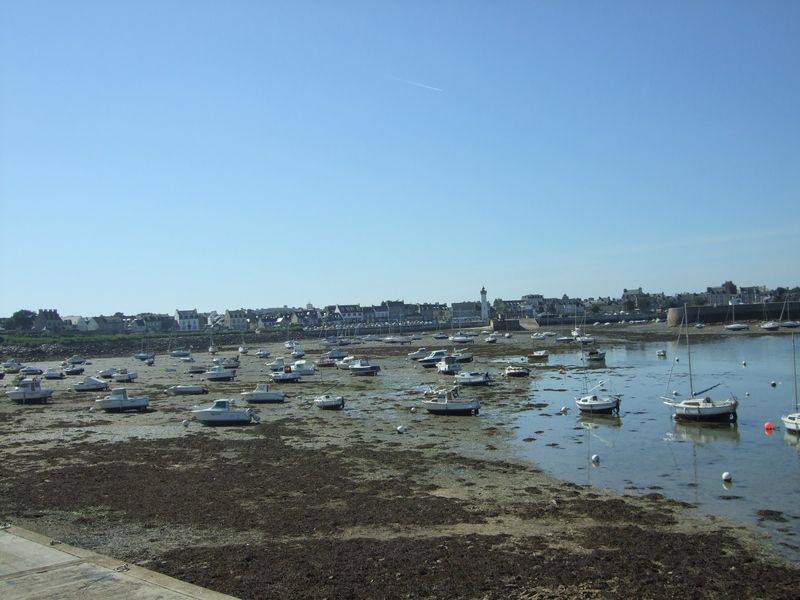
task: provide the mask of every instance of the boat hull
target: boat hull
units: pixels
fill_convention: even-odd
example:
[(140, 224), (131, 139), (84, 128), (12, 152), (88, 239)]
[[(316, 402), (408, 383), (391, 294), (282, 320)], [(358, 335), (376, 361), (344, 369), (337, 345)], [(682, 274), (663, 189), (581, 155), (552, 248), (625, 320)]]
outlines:
[(673, 411), (673, 418), (676, 420), (706, 422), (736, 422), (738, 418), (737, 412), (738, 402), (734, 401), (718, 402), (690, 399), (688, 404), (675, 402), (665, 401), (665, 404), (669, 406)]
[(96, 406), (106, 412), (145, 411), (149, 406), (148, 398), (144, 397), (140, 398), (128, 398), (127, 400), (109, 399), (111, 400), (102, 399), (94, 401)]
[(611, 415), (619, 413), (620, 402), (620, 398), (615, 396), (600, 398), (593, 396), (576, 399), (576, 405), (580, 412), (586, 414)]
[(346, 397), (320, 396), (314, 400), (315, 405), (324, 410), (343, 410), (346, 403)]
[(430, 414), (442, 416), (452, 415), (453, 416), (470, 416), (479, 414), (480, 404), (477, 400), (460, 402), (439, 402), (435, 400), (425, 400), (422, 405)]

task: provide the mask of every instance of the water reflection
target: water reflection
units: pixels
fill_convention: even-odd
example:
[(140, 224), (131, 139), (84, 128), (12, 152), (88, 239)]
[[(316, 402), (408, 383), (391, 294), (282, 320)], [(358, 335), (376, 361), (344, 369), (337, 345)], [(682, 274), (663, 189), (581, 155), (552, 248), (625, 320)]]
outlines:
[(739, 429), (736, 423), (721, 423), (717, 424), (709, 423), (691, 423), (693, 422), (679, 423), (675, 422), (673, 426), (673, 435), (676, 435), (688, 441), (703, 443), (716, 442), (729, 442), (738, 443), (740, 439)]

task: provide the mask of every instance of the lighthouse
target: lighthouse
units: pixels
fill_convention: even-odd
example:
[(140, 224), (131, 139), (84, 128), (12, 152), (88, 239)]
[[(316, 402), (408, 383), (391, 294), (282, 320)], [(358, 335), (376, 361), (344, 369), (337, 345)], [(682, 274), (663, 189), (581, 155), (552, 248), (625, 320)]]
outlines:
[(486, 322), (489, 318), (489, 307), (487, 299), (487, 292), (484, 286), (480, 291), (481, 299), (481, 319)]

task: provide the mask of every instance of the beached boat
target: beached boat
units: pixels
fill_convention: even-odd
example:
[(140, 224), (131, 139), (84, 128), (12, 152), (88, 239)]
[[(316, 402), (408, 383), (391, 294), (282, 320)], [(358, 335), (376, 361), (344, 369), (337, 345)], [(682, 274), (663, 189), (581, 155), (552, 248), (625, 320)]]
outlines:
[(176, 395), (194, 395), (207, 394), (209, 389), (201, 385), (179, 384), (166, 389), (165, 393)]
[(84, 380), (73, 385), (73, 389), (77, 392), (102, 391), (107, 390), (109, 386), (107, 382), (101, 379), (91, 376), (87, 376)]
[(462, 368), (461, 364), (452, 356), (444, 356), (441, 360), (436, 363), (436, 368), (440, 374), (450, 375), (454, 375), (459, 372)]
[(407, 359), (416, 361), (426, 356), (430, 353), (424, 348), (420, 348), (416, 351), (408, 353), (407, 355)]
[(732, 314), (732, 322), (728, 324), (724, 325), (724, 329), (731, 331), (738, 331), (749, 330), (749, 325), (742, 323), (737, 323), (735, 319), (735, 304), (731, 304)]
[(212, 363), (213, 363), (226, 369), (237, 369), (241, 366), (241, 362), (239, 359), (239, 354), (235, 357), (220, 357), (212, 359)]
[(105, 379), (111, 379), (117, 373), (118, 369), (115, 367), (110, 367), (105, 369), (97, 371), (96, 374), (99, 377)]
[(282, 371), (275, 371), (271, 372), (270, 377), (273, 382), (280, 383), (295, 383), (301, 381), (301, 374), (292, 371), (292, 367), (290, 365), (286, 365)]
[(20, 404), (45, 403), (52, 397), (54, 390), (41, 387), (41, 382), (39, 377), (24, 378), (16, 383), (15, 387), (5, 393), (14, 402)]
[[(684, 310), (684, 319), (680, 330), (686, 325), (686, 337), (687, 359), (690, 393), (689, 398), (679, 401), (662, 395), (662, 399), (666, 405), (670, 407), (676, 420), (732, 422), (737, 422), (737, 414), (738, 400), (734, 397), (716, 401), (703, 394), (721, 385), (721, 382), (696, 393), (693, 387), (693, 376), (691, 366), (691, 354), (688, 331)], [(668, 391), (671, 378), (672, 370), (666, 388)], [(680, 337), (681, 333), (679, 330), (678, 341), (678, 348), (680, 345)]]
[(508, 365), (505, 369), (505, 375), (509, 377), (528, 377), (530, 374), (530, 370), (526, 367), (519, 365)]
[(81, 375), (85, 372), (85, 368), (80, 365), (65, 365), (63, 369), (64, 374), (70, 376)]
[(217, 364), (205, 371), (204, 376), (210, 381), (232, 381), (236, 376), (236, 370), (227, 368), (221, 365)]
[(257, 383), (255, 389), (251, 391), (244, 391), (239, 394), (247, 403), (280, 403), (285, 401), (286, 395), (284, 391), (270, 391), (267, 383)]
[(77, 355), (74, 355), (64, 361), (70, 364), (85, 364), (86, 362), (86, 358)]
[(210, 406), (206, 408), (192, 410), (191, 415), (199, 422), (204, 425), (214, 426), (235, 425), (246, 425), (259, 423), (260, 419), (252, 408), (244, 409), (240, 409), (234, 408), (234, 400), (228, 399), (218, 399)]
[(19, 372), (21, 376), (28, 377), (42, 375), (44, 371), (40, 368), (33, 366), (27, 366), (22, 368)]
[(318, 371), (316, 367), (313, 363), (309, 363), (305, 360), (297, 360), (291, 365), (290, 365), (292, 372), (296, 373), (302, 376), (311, 376), (316, 375)]
[(335, 396), (328, 394), (324, 394), (316, 397), (314, 400), (314, 404), (318, 407), (324, 410), (342, 410), (346, 403), (346, 397), (342, 396)]
[(527, 355), (528, 361), (545, 361), (549, 360), (549, 354), (547, 350), (539, 350), (531, 353)]
[(138, 373), (134, 372), (129, 372), (128, 368), (123, 368), (117, 370), (113, 375), (114, 381), (118, 383), (131, 383), (138, 377)]
[(95, 400), (95, 406), (107, 412), (120, 412), (132, 410), (143, 411), (147, 409), (149, 405), (149, 398), (145, 396), (139, 397), (130, 397), (125, 387), (113, 389), (109, 396)]
[(498, 342), (497, 341), (497, 336), (493, 335), (489, 335), (484, 339), (485, 343), (490, 343), (490, 344)]
[(439, 349), (431, 352), (426, 356), (422, 358), (418, 359), (417, 363), (425, 368), (434, 368), (438, 362), (447, 356), (447, 350), (443, 349)]
[(439, 395), (422, 400), (423, 407), (430, 413), (436, 415), (451, 415), (455, 416), (478, 415), (481, 405), (477, 399), (460, 399), (457, 388), (445, 392), (440, 397)]
[(191, 351), (182, 347), (176, 347), (175, 349), (169, 352), (170, 356), (175, 358), (188, 357), (191, 355)]
[(323, 356), (318, 359), (315, 363), (317, 367), (325, 368), (330, 367), (337, 367), (336, 361), (332, 358)]
[(492, 378), (488, 372), (468, 371), (470, 372), (461, 372), (455, 375), (455, 383), (459, 385), (470, 386), (484, 386), (489, 384), (492, 380)]
[(797, 379), (796, 356), (795, 336), (793, 332), (792, 334), (792, 347), (794, 383), (794, 410), (795, 412), (781, 417), (782, 421), (787, 432), (790, 432), (794, 434), (800, 434), (800, 413), (798, 410), (798, 390)]
[(282, 357), (277, 357), (272, 361), (270, 363), (266, 363), (266, 365), (270, 370), (274, 372), (282, 371), (289, 365), (285, 361), (284, 357), (280, 356)]
[(474, 338), (462, 332), (455, 333), (457, 334), (449, 336), (449, 340), (455, 343), (461, 344), (462, 343), (474, 343)]
[(667, 355), (667, 353), (665, 349), (658, 349), (656, 352), (656, 356), (660, 358), (665, 358)]
[(65, 378), (65, 373), (62, 371), (55, 368), (48, 368), (44, 373), (43, 377), (47, 380), (57, 380)]
[(371, 365), (367, 359), (363, 358), (351, 364), (349, 369), (351, 376), (375, 376), (381, 369), (381, 367), (377, 365)]
[(474, 353), (468, 352), (466, 348), (461, 349), (454, 349), (452, 356), (457, 362), (461, 363), (465, 363), (472, 362), (474, 358)]
[(544, 332), (536, 332), (531, 335), (531, 339), (539, 341), (546, 340), (547, 336)]
[(263, 348), (259, 348), (255, 353), (255, 356), (260, 359), (267, 358), (270, 356), (270, 352)]

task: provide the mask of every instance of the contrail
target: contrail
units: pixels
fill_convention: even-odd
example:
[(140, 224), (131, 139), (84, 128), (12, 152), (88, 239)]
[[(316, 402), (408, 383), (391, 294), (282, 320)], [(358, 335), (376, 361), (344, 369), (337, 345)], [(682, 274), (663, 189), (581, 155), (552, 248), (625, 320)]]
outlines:
[(398, 78), (394, 77), (390, 77), (390, 78), (400, 82), (402, 82), (413, 85), (432, 90), (439, 92), (443, 92), (443, 90), (438, 88), (426, 85), (416, 82)]

